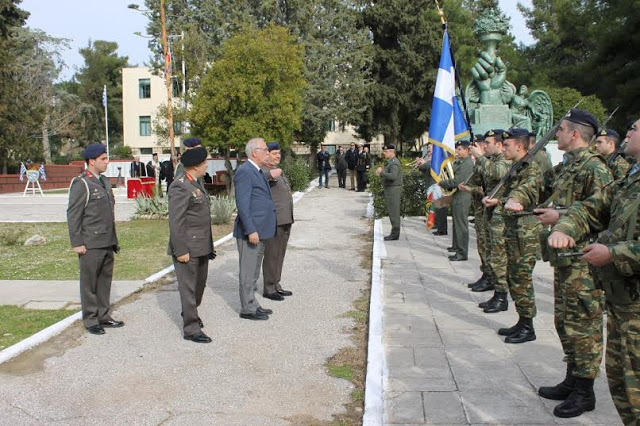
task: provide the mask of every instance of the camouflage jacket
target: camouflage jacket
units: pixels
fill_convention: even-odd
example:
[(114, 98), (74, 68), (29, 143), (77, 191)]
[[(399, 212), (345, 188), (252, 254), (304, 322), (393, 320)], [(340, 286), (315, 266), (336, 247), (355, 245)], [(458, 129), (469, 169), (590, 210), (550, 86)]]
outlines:
[(542, 177), (541, 170), (535, 162), (528, 163), (525, 161), (513, 177), (507, 181), (503, 187), (503, 194), (499, 199), (502, 205), (506, 203), (508, 199), (512, 198), (523, 206), (524, 210), (531, 210), (538, 204), (540, 197), (540, 189), (542, 185)]
[(623, 178), (626, 174), (630, 168), (629, 162), (621, 155), (617, 156), (615, 159), (611, 159), (616, 155), (615, 151), (614, 153), (610, 155), (607, 159), (607, 164), (611, 171), (613, 175), (614, 180), (619, 180)]
[[(512, 162), (504, 157), (503, 153), (493, 156), (489, 159), (482, 159), (483, 167), (483, 185), (486, 191), (491, 191), (508, 172), (511, 166)], [(496, 198), (500, 198), (504, 192), (504, 187), (496, 194)]]
[(636, 199), (640, 196), (640, 173), (628, 174), (624, 178), (608, 185), (600, 191), (583, 201), (574, 203), (563, 218), (551, 230), (563, 232), (576, 240), (580, 240), (591, 233), (605, 231), (599, 241), (609, 247), (613, 259), (613, 263), (595, 269), (596, 274), (604, 287), (608, 302), (627, 304), (638, 299), (638, 287), (631, 289), (628, 285), (632, 283), (637, 283), (640, 276), (640, 225), (637, 212), (638, 208), (617, 227), (631, 206), (637, 205)]
[[(567, 162), (554, 167), (555, 177), (552, 181), (546, 179), (542, 200), (545, 206), (552, 202), (554, 206), (567, 207), (577, 201), (583, 200), (599, 191), (607, 184), (612, 181), (612, 176), (602, 156), (591, 151), (586, 147), (582, 147), (566, 153)], [(553, 197), (552, 201), (548, 197)]]
[(470, 179), (467, 184), (470, 189), (470, 193), (474, 199), (482, 199), (487, 188), (485, 185), (485, 179), (486, 167), (490, 160), (488, 156), (482, 156), (477, 158), (473, 167), (472, 174)]
[(543, 150), (539, 150), (535, 155), (533, 160), (538, 166), (541, 170), (542, 174), (545, 175), (553, 168), (553, 166), (549, 157)]

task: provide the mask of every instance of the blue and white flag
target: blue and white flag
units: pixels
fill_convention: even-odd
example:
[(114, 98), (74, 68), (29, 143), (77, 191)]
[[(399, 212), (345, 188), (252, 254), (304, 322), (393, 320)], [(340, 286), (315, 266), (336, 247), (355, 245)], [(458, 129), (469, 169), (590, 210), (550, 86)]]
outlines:
[(443, 171), (448, 163), (453, 161), (455, 153), (455, 141), (469, 135), (469, 129), (457, 98), (455, 88), (456, 84), (454, 64), (451, 54), (448, 32), (445, 30), (442, 50), (432, 107), (431, 119), (429, 127), (429, 140), (433, 145), (431, 165), (431, 174), (437, 183), (441, 180)]
[(46, 181), (47, 178), (46, 177), (45, 167), (44, 164), (41, 164), (39, 168), (39, 170), (40, 178), (44, 181)]
[(19, 174), (19, 179), (21, 182), (24, 181), (24, 177), (26, 176), (27, 170), (25, 165), (23, 164), (25, 163), (21, 163)]
[(105, 84), (103, 90), (102, 103), (104, 108), (108, 107), (107, 106), (107, 87)]

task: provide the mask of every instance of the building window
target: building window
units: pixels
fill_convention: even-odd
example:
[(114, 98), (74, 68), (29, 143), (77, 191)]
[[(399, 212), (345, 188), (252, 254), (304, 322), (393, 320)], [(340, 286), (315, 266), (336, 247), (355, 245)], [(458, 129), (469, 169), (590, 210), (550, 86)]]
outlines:
[(150, 79), (139, 79), (139, 98), (142, 99), (147, 99), (151, 97), (151, 86)]
[(140, 148), (140, 154), (143, 155), (149, 155), (153, 154), (153, 148)]
[(140, 136), (150, 136), (151, 134), (151, 117), (149, 116), (140, 116), (139, 118)]
[(330, 120), (328, 123), (327, 129), (331, 132), (335, 132), (335, 127), (336, 122), (334, 120)]

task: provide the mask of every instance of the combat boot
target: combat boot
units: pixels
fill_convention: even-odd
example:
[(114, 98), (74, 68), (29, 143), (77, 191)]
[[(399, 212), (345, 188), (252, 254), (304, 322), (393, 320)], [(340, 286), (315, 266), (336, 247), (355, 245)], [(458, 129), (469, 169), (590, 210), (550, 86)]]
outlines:
[(493, 284), (490, 279), (487, 278), (487, 279), (479, 283), (478, 285), (471, 287), (471, 291), (476, 292), (482, 292), (492, 290), (495, 288)]
[(572, 372), (574, 367), (573, 364), (568, 363), (567, 366), (566, 376), (563, 381), (558, 384), (554, 386), (547, 386), (539, 388), (538, 393), (541, 397), (548, 399), (555, 400), (564, 400), (568, 398), (575, 388), (576, 377), (572, 376)]
[(536, 340), (535, 331), (533, 325), (533, 318), (526, 318), (522, 317), (522, 324), (518, 331), (506, 337), (505, 343), (511, 343), (515, 344), (527, 342)]
[(580, 378), (575, 378), (575, 388), (573, 391), (564, 402), (555, 407), (554, 411), (554, 415), (558, 417), (565, 418), (577, 417), (587, 411), (593, 411), (595, 408), (596, 400), (593, 388), (594, 384), (594, 379)]
[(496, 297), (497, 292), (494, 292), (494, 295), (489, 299), (485, 301), (478, 304), (478, 307), (482, 309), (483, 309), (489, 304), (493, 302), (493, 301)]
[(495, 292), (494, 299), (483, 308), (484, 313), (495, 313), (508, 310), (508, 306), (507, 293), (505, 292)]
[(518, 332), (521, 327), (523, 323), (523, 317), (520, 317), (518, 321), (514, 326), (506, 328), (500, 328), (497, 333), (500, 335), (505, 336), (509, 336)]
[(483, 272), (483, 273), (479, 279), (472, 283), (467, 284), (468, 287), (471, 288), (478, 285), (482, 282), (488, 279), (487, 274)]

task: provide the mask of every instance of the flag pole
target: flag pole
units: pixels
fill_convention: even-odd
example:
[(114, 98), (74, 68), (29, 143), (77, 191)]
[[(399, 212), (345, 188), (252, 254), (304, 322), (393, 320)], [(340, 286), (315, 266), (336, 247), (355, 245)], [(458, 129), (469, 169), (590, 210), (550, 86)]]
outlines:
[(108, 121), (108, 116), (107, 95), (107, 87), (108, 86), (104, 85), (103, 94), (103, 104), (105, 112), (105, 128), (106, 148), (107, 158), (109, 158), (109, 142)]

